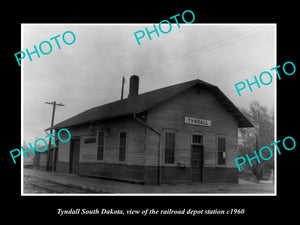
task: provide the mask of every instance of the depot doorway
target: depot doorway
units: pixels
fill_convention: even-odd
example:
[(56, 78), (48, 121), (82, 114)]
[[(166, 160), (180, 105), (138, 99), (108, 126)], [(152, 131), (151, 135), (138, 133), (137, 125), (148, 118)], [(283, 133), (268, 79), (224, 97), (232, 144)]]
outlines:
[(80, 143), (80, 139), (72, 139), (71, 141), (70, 150), (69, 169), (69, 173), (78, 174), (79, 174), (79, 159)]
[(191, 170), (192, 182), (202, 182), (203, 178), (203, 136), (198, 134), (192, 134), (191, 143)]

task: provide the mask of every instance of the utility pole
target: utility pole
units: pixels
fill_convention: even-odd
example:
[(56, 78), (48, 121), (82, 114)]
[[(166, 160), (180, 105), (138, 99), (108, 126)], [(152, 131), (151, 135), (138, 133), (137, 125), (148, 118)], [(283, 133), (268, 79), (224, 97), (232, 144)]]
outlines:
[(123, 100), (124, 84), (125, 82), (125, 78), (123, 75), (122, 79), (122, 83), (121, 96), (121, 100)]
[[(53, 105), (52, 115), (51, 124), (50, 130), (50, 134), (52, 134), (53, 130), (53, 126), (54, 122), (55, 112), (56, 106), (66, 106), (60, 103), (56, 103), (56, 101), (52, 101), (54, 102), (46, 102), (44, 103)], [(49, 137), (48, 151), (47, 156), (47, 162), (46, 171), (50, 171), (50, 160), (51, 152), (50, 154), (51, 146), (51, 137)]]

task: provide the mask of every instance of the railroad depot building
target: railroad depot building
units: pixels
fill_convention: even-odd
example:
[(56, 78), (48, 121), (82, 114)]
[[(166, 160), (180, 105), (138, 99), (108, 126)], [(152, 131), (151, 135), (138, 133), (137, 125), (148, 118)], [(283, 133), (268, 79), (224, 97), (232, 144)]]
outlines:
[(72, 135), (71, 140), (65, 143), (59, 142), (55, 152), (54, 169), (58, 171), (84, 175), (151, 184), (173, 183), (210, 182), (238, 182), (238, 171), (234, 161), (238, 154), (237, 148), (239, 127), (252, 127), (252, 125), (234, 104), (215, 86), (198, 79), (178, 84), (141, 94), (138, 93), (139, 85), (139, 76), (133, 75), (130, 79), (129, 93), (128, 98), (117, 101), (90, 109), (53, 126), (56, 131), (62, 128), (67, 128)]

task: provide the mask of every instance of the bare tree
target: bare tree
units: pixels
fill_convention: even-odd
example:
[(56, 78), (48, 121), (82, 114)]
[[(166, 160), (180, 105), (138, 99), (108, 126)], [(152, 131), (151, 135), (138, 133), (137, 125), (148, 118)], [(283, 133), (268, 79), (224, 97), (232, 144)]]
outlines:
[[(247, 118), (251, 121), (255, 128), (243, 128), (239, 129), (239, 148), (241, 157), (246, 155), (244, 154), (248, 154), (250, 158), (254, 156), (254, 151), (258, 153), (260, 148), (264, 146), (270, 146), (270, 144), (274, 142), (274, 117), (272, 112), (266, 106), (262, 106), (258, 101), (252, 101), (249, 106), (249, 110), (242, 109), (242, 111)], [(261, 160), (259, 164), (255, 159), (251, 161), (253, 165), (251, 168), (247, 163), (248, 170), (249, 168), (259, 181), (260, 180), (263, 179), (264, 175), (269, 174), (269, 171), (274, 168), (274, 159), (273, 157), (267, 161)], [(263, 156), (268, 159), (268, 152), (263, 152)], [(273, 151), (274, 156), (274, 148)]]

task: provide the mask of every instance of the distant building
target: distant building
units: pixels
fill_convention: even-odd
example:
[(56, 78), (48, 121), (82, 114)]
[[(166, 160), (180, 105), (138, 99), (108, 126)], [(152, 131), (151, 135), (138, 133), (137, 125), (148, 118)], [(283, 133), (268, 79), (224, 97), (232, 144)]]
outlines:
[[(45, 170), (46, 170), (47, 165), (48, 153), (48, 149), (43, 152), (40, 152), (35, 149), (35, 155), (32, 157), (33, 159), (32, 165), (34, 169)], [(55, 146), (51, 145), (50, 153), (50, 157), (49, 166), (50, 168), (48, 169), (52, 170), (53, 162), (53, 152), (57, 152), (54, 147)], [(44, 146), (40, 146), (40, 149), (44, 149), (46, 147)]]
[(40, 152), (36, 151), (36, 153), (34, 157), (33, 164), (33, 168), (35, 169), (46, 170), (47, 160), (47, 158), (48, 150), (44, 152)]
[(65, 143), (59, 142), (54, 163), (55, 170), (69, 173), (145, 183), (150, 184), (173, 183), (210, 182), (238, 182), (238, 171), (234, 161), (238, 154), (237, 148), (239, 127), (252, 127), (252, 125), (233, 103), (215, 86), (198, 79), (141, 94), (138, 94), (139, 76), (133, 75), (130, 79), (130, 88), (128, 98), (90, 109), (59, 123), (53, 127), (57, 131), (62, 128), (67, 128), (71, 133), (72, 137), (70, 141)]

